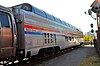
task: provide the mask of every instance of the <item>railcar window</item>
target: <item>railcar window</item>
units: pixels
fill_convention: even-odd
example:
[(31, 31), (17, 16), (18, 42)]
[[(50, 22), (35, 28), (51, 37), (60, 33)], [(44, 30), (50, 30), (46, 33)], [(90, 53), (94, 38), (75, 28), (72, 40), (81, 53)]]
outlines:
[(50, 34), (50, 43), (53, 43), (53, 34)]
[(63, 20), (63, 25), (67, 25), (66, 24)]
[(51, 43), (53, 43), (53, 40), (51, 38)]
[(28, 11), (32, 11), (32, 6), (28, 4), (24, 4), (21, 8), (24, 10)]
[(49, 42), (49, 37), (48, 39), (48, 44)]
[(70, 42), (71, 41), (71, 37), (69, 37)]
[(61, 23), (61, 20), (55, 17), (55, 21), (59, 23)]
[(72, 40), (74, 40), (74, 37), (72, 37)]
[(47, 13), (46, 14), (47, 18), (51, 20), (54, 20), (54, 17), (51, 15)]
[(65, 40), (68, 41), (68, 37), (65, 37)]
[(50, 34), (50, 35), (52, 39), (52, 34)]
[(70, 27), (69, 23), (68, 26), (69, 27)]
[(49, 39), (49, 33), (47, 33), (48, 37)]
[(43, 11), (39, 9), (34, 7), (34, 10), (36, 14), (41, 16), (46, 17), (45, 11), (44, 13)]
[(55, 40), (55, 35), (53, 34), (45, 33), (42, 35), (46, 37), (44, 37), (44, 41), (45, 45), (47, 43), (50, 44), (48, 43), (53, 43)]
[(0, 17), (1, 27), (10, 27), (9, 20), (9, 15), (5, 13), (1, 13), (0, 11)]
[(45, 38), (45, 43), (46, 45), (47, 41)]
[(45, 39), (46, 37), (46, 33), (44, 33)]

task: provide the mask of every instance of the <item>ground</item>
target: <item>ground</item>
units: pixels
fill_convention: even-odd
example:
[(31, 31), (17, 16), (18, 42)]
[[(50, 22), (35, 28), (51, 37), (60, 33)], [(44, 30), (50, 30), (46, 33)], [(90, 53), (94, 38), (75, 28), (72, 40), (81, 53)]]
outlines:
[(48, 61), (46, 61), (40, 64), (35, 65), (38, 66), (80, 66), (80, 65), (87, 57), (92, 56), (96, 54), (95, 51), (94, 47), (89, 45), (87, 45), (81, 48), (79, 48), (70, 52), (67, 53), (58, 57), (55, 57), (55, 58)]

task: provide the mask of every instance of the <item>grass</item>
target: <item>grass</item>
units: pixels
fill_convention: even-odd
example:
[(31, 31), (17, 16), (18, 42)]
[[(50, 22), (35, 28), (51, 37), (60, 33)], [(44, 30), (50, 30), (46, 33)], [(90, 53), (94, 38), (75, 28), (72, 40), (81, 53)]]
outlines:
[(87, 57), (83, 63), (79, 65), (82, 66), (100, 66), (100, 58), (97, 56), (93, 56), (91, 57)]

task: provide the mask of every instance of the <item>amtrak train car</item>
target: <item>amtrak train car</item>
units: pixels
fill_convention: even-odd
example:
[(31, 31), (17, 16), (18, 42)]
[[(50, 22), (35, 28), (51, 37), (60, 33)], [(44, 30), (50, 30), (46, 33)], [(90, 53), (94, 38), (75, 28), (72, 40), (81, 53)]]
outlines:
[(78, 42), (80, 42), (79, 38), (82, 38), (82, 31), (78, 31), (80, 30), (70, 24), (68, 24), (68, 23), (64, 21), (59, 19), (60, 18), (54, 17), (54, 16), (47, 13), (29, 4), (25, 3), (23, 4), (22, 4), (12, 7), (13, 13), (15, 17), (17, 28), (16, 33), (17, 31), (17, 43), (16, 47), (18, 48), (17, 52), (19, 56), (24, 56), (24, 54), (26, 58), (26, 56), (30, 56), (37, 55), (39, 53), (43, 53), (41, 54), (53, 52), (67, 48), (73, 46), (81, 44)]
[(15, 29), (17, 37), (16, 50), (17, 48), (16, 52), (16, 56), (19, 56), (21, 58), (27, 57), (31, 57), (31, 56), (39, 54), (42, 55), (51, 54), (55, 52), (57, 52), (63, 49), (74, 46), (79, 45), (81, 41), (80, 42), (80, 37), (81, 39), (83, 35), (82, 31), (81, 31), (75, 27), (68, 23), (50, 14), (46, 13), (46, 12), (35, 7), (29, 4), (25, 3), (18, 5), (11, 7), (11, 8), (13, 12), (16, 24), (16, 28)]

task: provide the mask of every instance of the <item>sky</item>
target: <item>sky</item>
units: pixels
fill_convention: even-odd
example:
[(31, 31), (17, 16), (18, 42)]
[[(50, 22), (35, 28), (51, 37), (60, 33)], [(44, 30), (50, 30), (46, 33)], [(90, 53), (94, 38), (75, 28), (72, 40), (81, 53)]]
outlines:
[[(91, 29), (90, 24), (93, 23), (94, 25), (93, 29), (96, 30), (97, 26), (96, 25), (96, 20), (93, 19), (93, 17), (92, 19), (90, 15), (83, 13), (85, 12), (89, 11), (87, 10), (90, 9), (90, 5), (95, 1), (93, 0), (0, 0), (0, 5), (7, 7), (9, 7), (23, 3), (28, 3), (46, 12), (50, 14), (55, 16), (56, 17), (60, 18), (61, 20), (65, 20), (64, 21), (69, 23), (70, 24), (71, 24), (79, 29), (81, 29), (84, 33), (90, 31)], [(93, 16), (95, 17), (95, 13)]]

